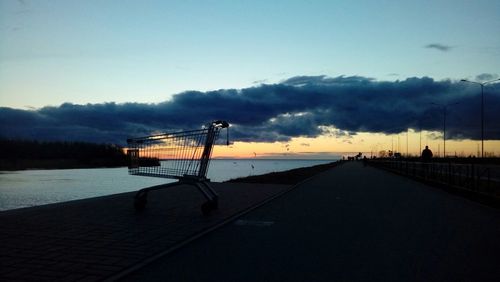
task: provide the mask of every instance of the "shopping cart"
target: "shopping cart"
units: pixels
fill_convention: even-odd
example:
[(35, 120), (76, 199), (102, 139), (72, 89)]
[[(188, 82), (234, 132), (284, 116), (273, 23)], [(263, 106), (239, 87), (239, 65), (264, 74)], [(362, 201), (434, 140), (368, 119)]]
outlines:
[(221, 129), (230, 127), (226, 121), (214, 121), (203, 129), (161, 134), (138, 138), (127, 139), (128, 147), (127, 153), (129, 160), (129, 174), (134, 175), (177, 179), (179, 182), (156, 186), (142, 189), (137, 192), (134, 198), (134, 206), (136, 210), (140, 211), (144, 209), (147, 203), (147, 196), (149, 192), (170, 187), (179, 184), (186, 184), (196, 186), (207, 200), (201, 207), (203, 213), (207, 214), (213, 209), (217, 209), (218, 205), (218, 195), (209, 184), (210, 180), (205, 177), (207, 173), (210, 162), (212, 150)]

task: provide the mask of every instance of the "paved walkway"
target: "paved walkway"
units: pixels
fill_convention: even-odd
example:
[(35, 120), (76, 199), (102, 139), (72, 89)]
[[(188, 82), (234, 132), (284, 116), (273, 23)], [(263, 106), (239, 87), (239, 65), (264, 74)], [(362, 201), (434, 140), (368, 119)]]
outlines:
[(492, 209), (397, 175), (370, 167), (364, 167), (359, 163), (349, 163), (324, 173), (304, 183), (293, 190), (215, 231), (124, 278), (123, 281), (500, 281), (500, 211)]
[(133, 193), (128, 193), (24, 209), (0, 212), (0, 281), (102, 281), (146, 262), (150, 259), (223, 222), (232, 216), (273, 196), (288, 190), (290, 186), (280, 185), (232, 184), (214, 184), (214, 188), (220, 193), (219, 209), (208, 216), (202, 216), (200, 206), (205, 200), (193, 186), (177, 186), (149, 193), (147, 209), (141, 213), (136, 213), (132, 204)]

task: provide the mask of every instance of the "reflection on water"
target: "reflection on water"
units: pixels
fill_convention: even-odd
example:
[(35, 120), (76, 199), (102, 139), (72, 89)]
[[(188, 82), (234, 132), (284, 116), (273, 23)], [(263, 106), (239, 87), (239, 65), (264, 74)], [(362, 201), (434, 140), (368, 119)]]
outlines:
[[(176, 181), (168, 179), (149, 177), (129, 176), (126, 168), (102, 168), (96, 169), (43, 170), (32, 170), (9, 172), (4, 171), (0, 172), (0, 210), (5, 210), (46, 204), (113, 194), (125, 192), (135, 191), (141, 188)], [(219, 182), (239, 177), (262, 174), (275, 171), (280, 171), (330, 162), (325, 160), (213, 160), (210, 165), (208, 176), (211, 180)]]
[(80, 169), (58, 170), (31, 170), (0, 174), (0, 210), (2, 210), (46, 204), (106, 195), (137, 190), (142, 187), (165, 183), (169, 179), (147, 178), (129, 176), (126, 168), (108, 168), (104, 169)]

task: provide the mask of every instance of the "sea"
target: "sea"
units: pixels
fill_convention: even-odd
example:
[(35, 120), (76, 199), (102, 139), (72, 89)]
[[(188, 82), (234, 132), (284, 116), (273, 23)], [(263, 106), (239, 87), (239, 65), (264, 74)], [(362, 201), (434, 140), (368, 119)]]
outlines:
[[(102, 196), (139, 190), (146, 187), (173, 182), (177, 180), (161, 178), (129, 175), (126, 167), (116, 168), (78, 169), (46, 170), (0, 171), (0, 210), (8, 210), (68, 201)], [(221, 182), (236, 178), (288, 170), (302, 167), (306, 167), (333, 162), (338, 159), (325, 160), (255, 159), (213, 159), (210, 164), (207, 177), (214, 182)]]

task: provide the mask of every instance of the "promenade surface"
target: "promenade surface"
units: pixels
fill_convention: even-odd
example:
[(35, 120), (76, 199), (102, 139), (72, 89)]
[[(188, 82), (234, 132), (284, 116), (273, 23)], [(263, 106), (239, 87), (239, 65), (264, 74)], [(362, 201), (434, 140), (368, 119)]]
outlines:
[(181, 185), (149, 193), (147, 209), (140, 213), (136, 213), (133, 207), (133, 193), (128, 193), (30, 208), (0, 212), (0, 281), (99, 281), (111, 278), (140, 265), (168, 250), (174, 248), (245, 210), (273, 196), (288, 190), (291, 186), (281, 185), (242, 184), (237, 183), (223, 184), (214, 183), (214, 187), (220, 194), (219, 209), (207, 216), (201, 215), (200, 206), (205, 200), (195, 187)]
[(394, 174), (352, 162), (330, 170), (303, 183), (291, 191), (172, 253), (123, 278), (123, 281), (500, 281), (500, 211), (490, 208)]

